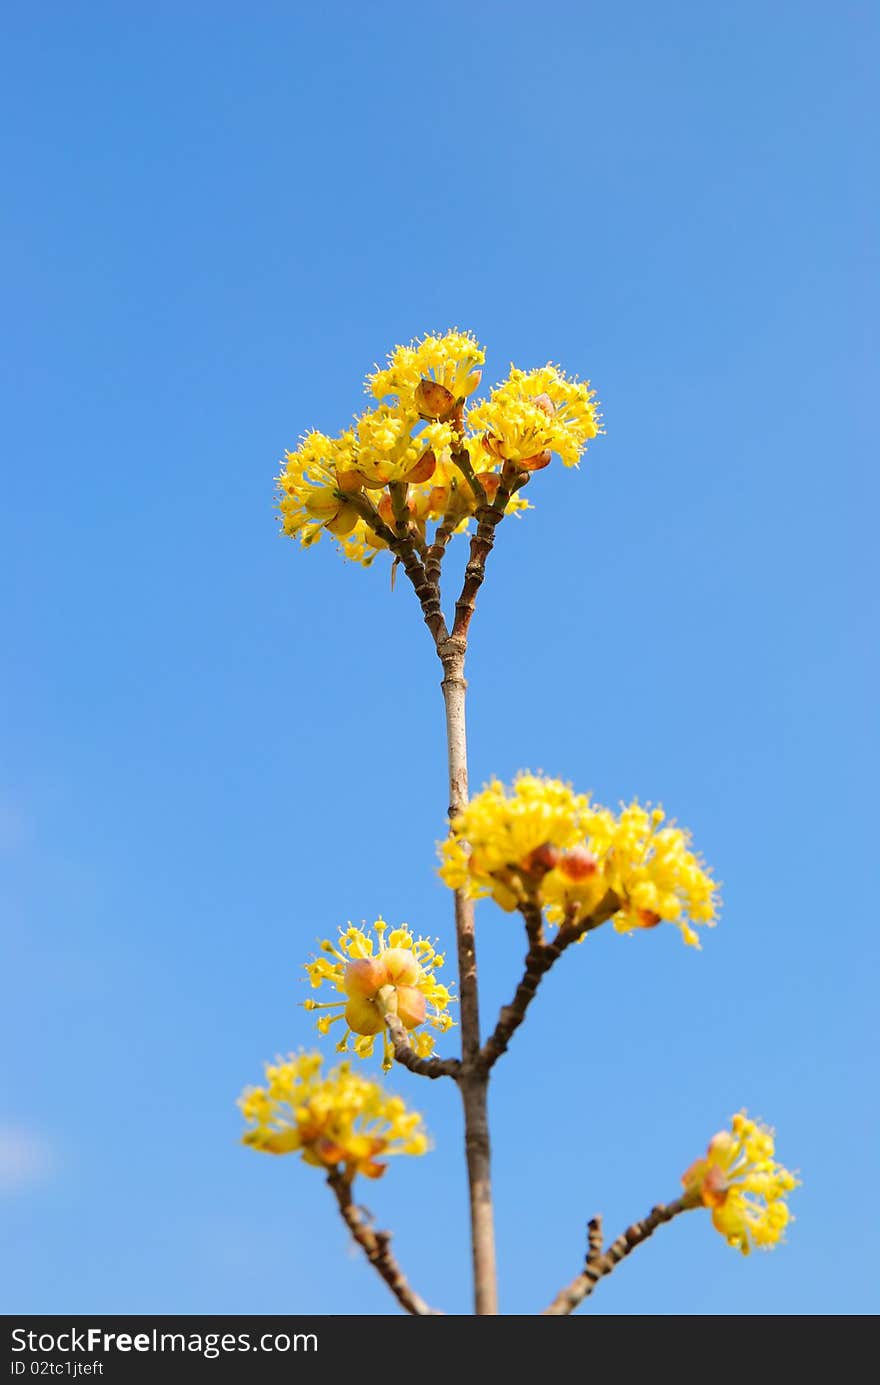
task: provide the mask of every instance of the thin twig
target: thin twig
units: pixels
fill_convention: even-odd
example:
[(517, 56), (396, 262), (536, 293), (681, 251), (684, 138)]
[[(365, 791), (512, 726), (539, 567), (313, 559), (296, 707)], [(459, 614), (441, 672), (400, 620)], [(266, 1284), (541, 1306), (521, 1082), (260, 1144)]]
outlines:
[(354, 1204), (350, 1183), (337, 1171), (331, 1171), (326, 1180), (336, 1196), (341, 1214), (353, 1238), (363, 1250), (369, 1261), (381, 1276), (406, 1312), (412, 1315), (436, 1315), (437, 1310), (431, 1309), (420, 1296), (413, 1291), (390, 1249), (391, 1236), (388, 1232), (374, 1230), (370, 1223), (369, 1213)]
[(617, 912), (621, 903), (613, 891), (608, 891), (592, 913), (577, 924), (565, 923), (549, 943), (543, 942), (540, 908), (534, 904), (522, 905), (530, 945), (525, 959), (524, 972), (511, 1002), (502, 1007), (495, 1029), (482, 1048), (481, 1061), (486, 1070), (490, 1069), (506, 1050), (512, 1036), (523, 1022), (542, 979), (566, 949)]
[(632, 1223), (603, 1253), (602, 1219), (598, 1216), (591, 1219), (588, 1225), (588, 1248), (584, 1270), (560, 1291), (542, 1315), (569, 1315), (587, 1297), (591, 1295), (600, 1280), (610, 1274), (621, 1261), (652, 1235), (656, 1229), (691, 1208), (683, 1197), (665, 1205), (656, 1205), (644, 1220)]
[[(462, 1050), (462, 1059), (458, 1082), (463, 1102), (470, 1210), (475, 1314), (498, 1315), (496, 1258), (491, 1180), (491, 1155), (487, 1108), (488, 1071), (480, 1062), (480, 1030), (474, 904), (462, 888), (454, 892)], [(437, 645), (444, 669), (442, 688), (445, 701), (448, 757), (449, 817), (454, 818), (468, 802), (468, 776), (466, 729), (466, 681), (464, 676), (465, 638), (449, 637)]]
[(420, 603), (424, 618), (436, 645), (449, 636), (440, 602), (439, 590), (436, 584), (429, 582), (410, 527), (398, 520), (395, 530), (385, 524), (369, 497), (363, 492), (356, 492), (346, 496), (347, 501), (354, 507), (367, 525), (388, 547), (403, 567)]
[(397, 1016), (386, 1015), (386, 1021), (392, 1041), (396, 1061), (416, 1074), (434, 1079), (446, 1076), (457, 1078), (461, 1067), (460, 1061), (454, 1058), (420, 1057), (413, 1050), (409, 1042), (403, 1025)]
[(435, 530), (433, 541), (428, 550), (424, 561), (426, 578), (433, 585), (439, 587), (442, 563), (446, 548), (452, 536), (455, 520), (445, 515)]
[[(471, 539), (470, 552), (461, 593), (457, 602), (452, 632), (453, 636), (466, 639), (474, 610), (476, 597), (485, 577), (486, 562), (494, 544), (495, 529), (503, 518), (512, 494), (528, 481), (529, 473), (510, 470), (505, 466), (500, 475), (499, 486), (491, 505), (484, 500), (476, 510), (477, 528)], [(475, 480), (471, 483), (479, 497), (479, 483)]]

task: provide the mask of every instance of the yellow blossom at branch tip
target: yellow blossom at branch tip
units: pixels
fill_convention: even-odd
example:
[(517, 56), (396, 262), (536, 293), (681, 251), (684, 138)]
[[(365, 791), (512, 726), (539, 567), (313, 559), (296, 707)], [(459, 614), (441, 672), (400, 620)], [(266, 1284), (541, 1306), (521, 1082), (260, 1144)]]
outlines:
[(488, 399), (471, 410), (467, 418), (470, 429), (483, 433), (483, 444), (489, 455), (528, 470), (539, 470), (549, 462), (551, 454), (556, 453), (567, 467), (577, 464), (588, 441), (596, 437), (601, 430), (601, 419), (595, 401), (595, 393), (587, 383), (569, 379), (556, 366), (549, 365), (527, 373), (512, 366), (506, 380), (491, 391)]
[(345, 557), (368, 568), (381, 550), (391, 548), (397, 560), (404, 542), (423, 559), (437, 536), (428, 534), (427, 524), (443, 525), (446, 535), (466, 532), (483, 504), (494, 505), (504, 479), (505, 514), (521, 514), (532, 507), (520, 492), (530, 473), (548, 465), (555, 451), (568, 466), (576, 463), (588, 440), (602, 428), (590, 385), (569, 378), (553, 364), (526, 373), (512, 366), (507, 379), (467, 413), (468, 401), (480, 384), (485, 353), (471, 333), (454, 330), (393, 348), (386, 365), (368, 377), (367, 388), (377, 402), (336, 438), (313, 429), (286, 458), (277, 482), (282, 532), (311, 548), (327, 530)]
[(418, 1056), (427, 1057), (433, 1052), (434, 1038), (423, 1026), (445, 1033), (454, 1023), (447, 1010), (454, 998), (448, 988), (434, 974), (443, 967), (445, 959), (426, 938), (416, 938), (405, 926), (390, 930), (381, 916), (373, 925), (373, 936), (352, 924), (340, 930), (337, 942), (323, 941), (320, 955), (304, 965), (313, 988), (317, 989), (326, 983), (343, 996), (338, 1000), (326, 1002), (304, 1001), (306, 1010), (321, 1012), (316, 1022), (319, 1033), (327, 1034), (332, 1025), (344, 1020), (345, 1031), (336, 1051), (347, 1052), (350, 1036), (354, 1053), (361, 1058), (372, 1055), (376, 1036), (383, 1036), (383, 1069), (391, 1069), (394, 1051), (387, 1029), (387, 1016), (395, 1016), (408, 1032), (409, 1042)]
[[(367, 380), (367, 387), (378, 401), (392, 396), (404, 410), (416, 416), (425, 416), (420, 406), (420, 386), (423, 382), (435, 384), (448, 395), (447, 410), (473, 393), (480, 383), (482, 366), (485, 360), (485, 351), (469, 332), (450, 331), (442, 335), (428, 335), (408, 346), (396, 346), (389, 356), (386, 368), (378, 368)], [(428, 416), (442, 416), (443, 409), (432, 410)]]
[[(381, 489), (389, 483), (423, 478), (419, 473), (426, 470), (424, 463), (428, 454), (434, 465), (437, 453), (450, 446), (452, 439), (451, 430), (447, 424), (432, 422), (413, 430), (413, 420), (399, 407), (381, 405), (361, 415), (356, 424), (356, 444), (352, 460), (356, 476), (369, 489)], [(427, 478), (431, 476), (434, 466), (428, 463)]]
[(682, 1177), (686, 1202), (690, 1207), (704, 1206), (711, 1209), (713, 1224), (731, 1246), (747, 1255), (753, 1247), (770, 1248), (780, 1241), (791, 1218), (786, 1199), (788, 1194), (799, 1185), (799, 1180), (775, 1160), (774, 1132), (740, 1112), (732, 1118), (731, 1129), (718, 1132), (709, 1143), (705, 1157), (692, 1164)]
[(699, 946), (695, 925), (713, 925), (716, 915), (718, 886), (701, 860), (691, 851), (688, 833), (665, 821), (664, 810), (631, 803), (616, 814), (593, 803), (588, 795), (576, 794), (568, 783), (540, 775), (521, 773), (509, 790), (497, 779), (486, 785), (452, 822), (450, 836), (440, 844), (440, 876), (451, 889), (464, 889), (471, 898), (491, 896), (506, 912), (538, 905), (551, 925), (580, 925), (596, 914), (599, 922), (609, 918), (618, 932), (650, 928), (665, 920), (677, 924), (686, 943)]
[(307, 1164), (341, 1172), (349, 1182), (358, 1173), (376, 1179), (386, 1171), (385, 1158), (397, 1154), (423, 1155), (429, 1147), (420, 1114), (407, 1110), (403, 1100), (386, 1092), (379, 1083), (354, 1073), (346, 1061), (322, 1076), (322, 1059), (318, 1053), (302, 1053), (265, 1065), (265, 1086), (247, 1088), (238, 1102), (248, 1126), (242, 1142), (260, 1151), (277, 1154), (298, 1152)]

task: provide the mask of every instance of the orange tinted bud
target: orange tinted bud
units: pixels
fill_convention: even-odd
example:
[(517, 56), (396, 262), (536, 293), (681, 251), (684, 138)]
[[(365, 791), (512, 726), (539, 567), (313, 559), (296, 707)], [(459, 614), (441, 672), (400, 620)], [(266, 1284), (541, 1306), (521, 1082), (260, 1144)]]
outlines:
[(491, 455), (499, 458), (502, 456), (499, 445), (499, 440), (489, 433), (485, 433), (481, 439), (481, 446)]
[(531, 472), (545, 468), (551, 461), (551, 452), (548, 448), (543, 451), (521, 461), (519, 465), (524, 469)]
[(542, 876), (555, 867), (559, 863), (560, 852), (558, 848), (550, 843), (544, 843), (528, 854), (521, 864), (522, 869), (531, 874), (537, 874)]
[(356, 1169), (357, 1172), (373, 1180), (380, 1178), (385, 1172), (387, 1168), (387, 1164), (372, 1161), (361, 1162)]
[(381, 957), (353, 960), (347, 964), (343, 976), (343, 984), (345, 992), (349, 997), (373, 997), (388, 980), (384, 963)]
[(418, 962), (411, 950), (406, 948), (392, 948), (385, 951), (382, 956), (388, 984), (399, 986), (412, 986), (418, 979), (420, 970)]
[(557, 411), (556, 407), (550, 396), (546, 393), (542, 393), (532, 399), (532, 403), (550, 417), (554, 417)]
[(348, 1000), (345, 1010), (345, 1018), (350, 1029), (355, 1033), (362, 1035), (374, 1035), (382, 1031), (384, 1027), (384, 1018), (383, 1014), (374, 1002), (364, 997), (354, 996)]
[(346, 1159), (346, 1152), (342, 1147), (326, 1137), (322, 1137), (315, 1141), (313, 1147), (320, 1160), (327, 1166), (334, 1166)]
[(453, 409), (455, 405), (455, 397), (445, 386), (427, 378), (422, 378), (415, 390), (415, 401), (419, 412), (421, 416), (432, 419), (441, 419), (447, 416)]
[(567, 878), (573, 881), (579, 881), (587, 878), (595, 874), (598, 868), (598, 863), (593, 854), (583, 847), (576, 847), (564, 853), (559, 863), (559, 869)]
[(714, 1165), (709, 1168), (703, 1181), (700, 1190), (704, 1205), (714, 1208), (720, 1207), (724, 1204), (729, 1190), (729, 1186), (723, 1170), (718, 1165)]
[(423, 992), (413, 986), (404, 985), (398, 987), (396, 992), (397, 1004), (396, 1014), (406, 1029), (413, 1029), (424, 1022), (426, 1014), (426, 998)]
[(652, 928), (658, 925), (661, 921), (661, 916), (656, 912), (646, 909), (641, 909), (638, 914), (639, 920), (639, 926), (643, 928)]
[(494, 501), (500, 482), (500, 474), (493, 472), (482, 472), (477, 474), (476, 478), (482, 485), (487, 498), (490, 502)]
[(436, 456), (432, 450), (428, 449), (422, 456), (406, 477), (409, 482), (416, 484), (429, 480), (436, 468)]

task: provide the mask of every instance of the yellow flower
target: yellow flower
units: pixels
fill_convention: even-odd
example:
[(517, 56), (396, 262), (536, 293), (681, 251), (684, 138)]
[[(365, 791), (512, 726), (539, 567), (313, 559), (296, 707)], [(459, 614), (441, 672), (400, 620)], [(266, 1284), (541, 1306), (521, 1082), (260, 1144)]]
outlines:
[(417, 1055), (427, 1058), (434, 1049), (434, 1037), (421, 1027), (425, 1025), (444, 1033), (454, 1023), (446, 1011), (453, 998), (450, 992), (434, 975), (446, 961), (426, 938), (415, 939), (405, 926), (391, 931), (386, 938), (388, 926), (381, 917), (373, 924), (377, 944), (365, 931), (351, 925), (341, 930), (336, 944), (326, 939), (321, 945), (322, 954), (304, 966), (314, 989), (328, 981), (344, 998), (333, 1002), (304, 1001), (305, 1009), (340, 1012), (322, 1014), (317, 1021), (318, 1031), (326, 1035), (331, 1025), (343, 1019), (346, 1027), (344, 1037), (337, 1045), (337, 1051), (346, 1052), (350, 1033), (354, 1035), (353, 1050), (361, 1058), (372, 1054), (376, 1035), (383, 1035), (383, 1069), (388, 1070), (392, 1066), (393, 1050), (385, 1022), (388, 1015), (396, 1016), (411, 1035), (410, 1042)]
[(451, 823), (451, 835), (441, 845), (441, 878), (453, 889), (463, 888), (473, 899), (489, 895), (508, 912), (530, 904), (544, 909), (549, 924), (578, 924), (588, 919), (601, 903), (619, 933), (654, 926), (663, 920), (677, 923), (687, 944), (700, 946), (693, 924), (711, 924), (715, 922), (717, 885), (689, 845), (689, 835), (673, 825), (663, 827), (664, 811), (631, 803), (615, 815), (561, 781), (527, 773), (519, 775), (510, 791), (496, 779), (486, 786)]
[(459, 402), (472, 394), (479, 384), (486, 353), (470, 334), (452, 331), (440, 336), (428, 335), (408, 346), (397, 346), (389, 356), (387, 368), (378, 369), (368, 378), (367, 386), (377, 400), (395, 396), (403, 410), (412, 415), (437, 418), (445, 416)]
[(402, 1099), (390, 1095), (377, 1083), (353, 1073), (347, 1061), (321, 1076), (322, 1059), (318, 1053), (301, 1053), (265, 1066), (266, 1086), (246, 1089), (238, 1103), (249, 1126), (242, 1142), (256, 1149), (275, 1154), (298, 1152), (307, 1164), (343, 1172), (349, 1182), (358, 1172), (375, 1179), (385, 1173), (386, 1165), (378, 1160), (396, 1154), (424, 1154), (429, 1146), (420, 1114), (408, 1111)]
[(797, 1178), (774, 1160), (775, 1148), (773, 1131), (748, 1118), (742, 1111), (733, 1117), (731, 1131), (721, 1131), (710, 1140), (705, 1158), (697, 1160), (682, 1177), (686, 1201), (692, 1208), (701, 1205), (711, 1208), (713, 1224), (730, 1245), (747, 1255), (753, 1247), (770, 1248), (780, 1241), (791, 1217), (785, 1197), (800, 1183)]
[[(432, 543), (426, 525), (443, 522), (449, 533), (466, 532), (485, 495), (494, 504), (504, 471), (521, 486), (524, 473), (546, 467), (555, 449), (568, 465), (576, 462), (588, 439), (600, 431), (599, 417), (589, 385), (569, 379), (552, 364), (528, 373), (512, 367), (509, 378), (464, 417), (465, 402), (479, 385), (485, 352), (470, 334), (453, 331), (394, 348), (385, 368), (375, 370), (366, 385), (379, 402), (336, 439), (312, 430), (294, 452), (288, 452), (278, 483), (283, 532), (310, 547), (325, 529), (335, 537), (342, 553), (351, 560), (370, 567), (378, 551), (397, 544), (375, 531), (397, 526), (399, 509), (404, 506), (418, 546)], [(504, 513), (521, 514), (531, 507), (518, 490), (506, 502)], [(471, 482), (476, 475), (483, 490), (478, 500)], [(391, 501), (390, 486), (401, 487)]]
[(317, 541), (325, 528), (340, 540), (355, 531), (359, 521), (358, 513), (351, 503), (351, 496), (360, 488), (360, 482), (349, 480), (353, 466), (355, 439), (352, 431), (333, 439), (315, 430), (305, 436), (297, 450), (286, 454), (286, 463), (276, 482), (281, 495), (279, 505), (284, 533), (298, 537), (305, 547)]
[(596, 436), (602, 428), (594, 394), (587, 383), (570, 380), (552, 364), (540, 369), (526, 373), (512, 366), (507, 379), (490, 393), (489, 399), (476, 406), (468, 414), (468, 427), (483, 434), (483, 444), (489, 455), (528, 470), (537, 470), (547, 465), (554, 451), (568, 467), (577, 463), (588, 441)]
[(436, 454), (451, 444), (452, 436), (450, 426), (440, 423), (428, 423), (413, 435), (414, 420), (402, 408), (382, 405), (360, 417), (356, 426), (357, 433), (354, 468), (358, 478), (369, 489), (381, 489), (389, 483), (412, 480), (419, 482), (430, 479), (436, 465)]

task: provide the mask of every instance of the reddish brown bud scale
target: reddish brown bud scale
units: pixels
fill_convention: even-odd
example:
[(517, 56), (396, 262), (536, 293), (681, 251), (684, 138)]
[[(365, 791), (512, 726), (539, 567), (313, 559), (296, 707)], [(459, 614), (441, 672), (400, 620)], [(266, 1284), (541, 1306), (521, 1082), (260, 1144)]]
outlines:
[(490, 502), (494, 501), (500, 482), (500, 475), (495, 472), (481, 472), (476, 474), (476, 478), (482, 486), (487, 498)]
[(429, 480), (436, 468), (436, 456), (432, 449), (427, 449), (407, 476), (407, 480), (415, 485)]
[(599, 865), (594, 855), (585, 848), (581, 847), (575, 847), (564, 853), (559, 863), (559, 869), (567, 878), (573, 881), (578, 881), (588, 878), (596, 873)]
[(429, 500), (429, 507), (432, 512), (437, 513), (445, 513), (448, 504), (450, 492), (448, 486), (438, 486), (431, 489)]
[(431, 419), (443, 419), (451, 413), (455, 406), (455, 397), (444, 385), (427, 378), (422, 378), (415, 390), (415, 402), (421, 416)]
[(519, 465), (526, 470), (532, 472), (542, 469), (549, 465), (552, 455), (550, 449), (545, 449), (541, 452), (522, 460)]
[(550, 843), (544, 843), (528, 854), (521, 863), (521, 869), (530, 874), (543, 875), (555, 868), (559, 861), (560, 855), (559, 848)]

